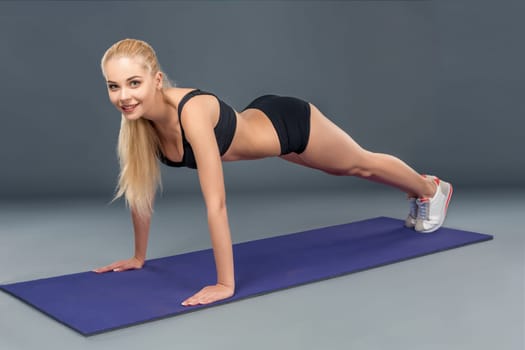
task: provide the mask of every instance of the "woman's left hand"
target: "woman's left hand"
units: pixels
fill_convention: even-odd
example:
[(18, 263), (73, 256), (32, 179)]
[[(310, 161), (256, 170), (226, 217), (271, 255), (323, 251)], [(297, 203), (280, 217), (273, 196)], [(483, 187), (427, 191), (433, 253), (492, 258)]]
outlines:
[(225, 285), (219, 284), (211, 286), (207, 286), (202, 289), (197, 293), (191, 297), (182, 302), (182, 306), (190, 306), (207, 304), (231, 297), (234, 293), (234, 287), (230, 287)]

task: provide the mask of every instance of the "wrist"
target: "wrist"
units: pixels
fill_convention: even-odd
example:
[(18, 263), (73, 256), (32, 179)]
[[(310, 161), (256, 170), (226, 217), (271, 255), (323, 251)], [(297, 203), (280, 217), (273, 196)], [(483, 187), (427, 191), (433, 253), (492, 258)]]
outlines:
[(229, 283), (221, 282), (217, 282), (217, 284), (228, 288), (232, 290), (235, 290), (235, 283), (233, 282)]
[(144, 265), (145, 259), (144, 257), (135, 255), (134, 258), (135, 259), (141, 263), (142, 265), (143, 263)]

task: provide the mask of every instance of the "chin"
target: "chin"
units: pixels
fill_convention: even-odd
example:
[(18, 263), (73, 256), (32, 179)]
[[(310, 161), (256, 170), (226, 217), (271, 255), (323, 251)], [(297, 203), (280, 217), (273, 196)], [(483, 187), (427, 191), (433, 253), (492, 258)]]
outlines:
[(132, 121), (133, 120), (137, 120), (143, 117), (143, 115), (139, 114), (135, 114), (129, 115), (131, 114), (124, 114), (122, 115), (126, 118), (125, 119)]
[(134, 113), (125, 113), (121, 108), (117, 106), (117, 108), (121, 114), (125, 119), (130, 120), (136, 120), (142, 118), (144, 115), (143, 111), (138, 110), (133, 112)]

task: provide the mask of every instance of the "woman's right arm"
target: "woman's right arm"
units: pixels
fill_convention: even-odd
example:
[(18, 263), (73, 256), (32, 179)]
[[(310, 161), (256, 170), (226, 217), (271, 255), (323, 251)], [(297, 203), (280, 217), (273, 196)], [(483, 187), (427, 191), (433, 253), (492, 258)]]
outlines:
[(135, 240), (135, 253), (133, 257), (141, 261), (143, 265), (146, 258), (147, 247), (150, 227), (151, 220), (151, 216), (149, 215), (143, 218), (142, 218), (133, 210), (131, 210), (131, 214), (133, 223)]
[(151, 216), (140, 217), (132, 208), (131, 213), (133, 223), (135, 240), (135, 252), (133, 258), (118, 261), (106, 266), (93, 270), (94, 272), (101, 273), (110, 271), (119, 272), (132, 269), (141, 269), (146, 259), (146, 254), (151, 220)]

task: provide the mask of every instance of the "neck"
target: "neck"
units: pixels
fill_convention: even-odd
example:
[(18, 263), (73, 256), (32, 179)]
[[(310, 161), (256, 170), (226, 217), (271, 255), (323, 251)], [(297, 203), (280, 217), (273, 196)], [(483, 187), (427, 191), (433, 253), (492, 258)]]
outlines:
[(152, 111), (151, 109), (148, 114), (143, 116), (143, 118), (150, 120), (161, 138), (165, 135), (169, 134), (172, 129), (177, 129), (179, 124), (177, 116), (177, 110), (174, 106), (167, 102), (162, 91), (161, 91), (155, 95)]

